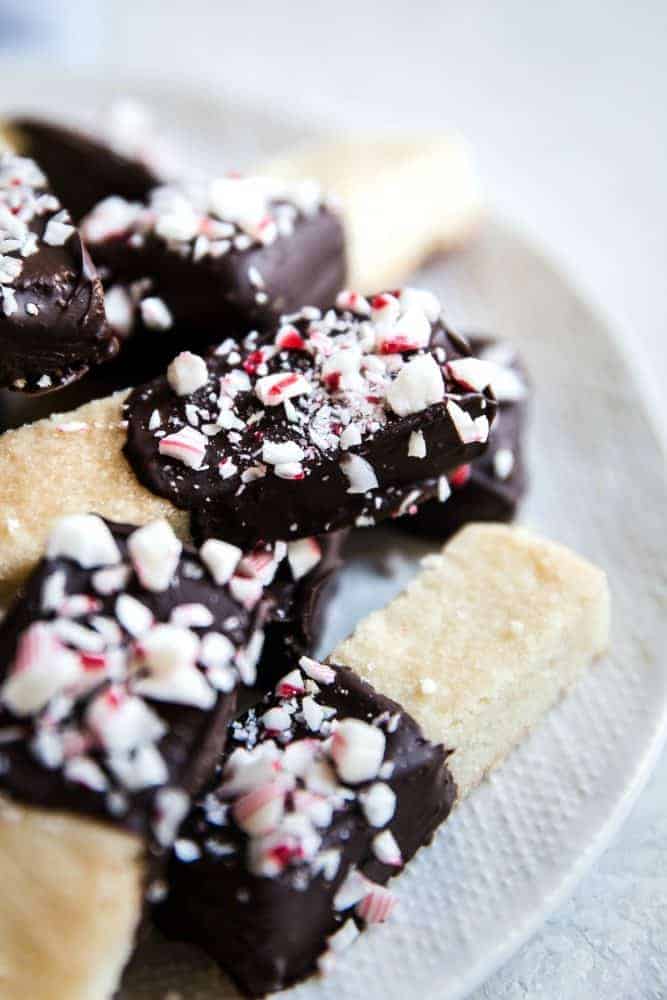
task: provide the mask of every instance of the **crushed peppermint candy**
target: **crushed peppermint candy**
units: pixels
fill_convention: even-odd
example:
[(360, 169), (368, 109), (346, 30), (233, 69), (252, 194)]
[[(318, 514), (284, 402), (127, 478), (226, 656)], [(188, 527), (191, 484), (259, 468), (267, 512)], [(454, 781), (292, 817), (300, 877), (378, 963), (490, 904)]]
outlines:
[[(159, 844), (168, 845), (190, 805), (186, 789), (166, 787), (182, 774), (187, 783), (200, 740), (206, 736), (204, 719), (191, 723), (192, 712), (207, 713), (253, 669), (261, 648), (260, 618), (246, 609), (191, 550), (186, 553), (166, 522), (157, 521), (136, 530), (107, 523), (95, 515), (72, 515), (56, 521), (47, 544), (47, 556), (28, 583), (24, 600), (0, 625), (0, 644), (11, 653), (0, 686), (0, 732), (18, 731), (15, 741), (8, 744), (7, 781), (12, 777), (12, 747), (24, 745), (41, 766), (62, 772), (62, 780), (100, 796), (99, 809), (122, 820), (129, 810), (140, 810)], [(132, 798), (154, 789), (154, 813), (149, 815), (150, 800)], [(24, 607), (31, 609), (28, 625), (19, 626)], [(197, 575), (184, 569), (196, 566)]]
[[(496, 406), (490, 398), (462, 383), (457, 361), (476, 362), (460, 355), (468, 349), (442, 323), (428, 293), (405, 289), (365, 299), (347, 291), (338, 296), (338, 309), (325, 312), (309, 307), (279, 319), (272, 340), (251, 332), (240, 346), (228, 338), (205, 360), (184, 351), (170, 366), (166, 380), (160, 378), (134, 392), (128, 403), (128, 458), (154, 491), (183, 508), (198, 510), (207, 521), (197, 528), (202, 537), (222, 535), (245, 545), (264, 539), (287, 538), (291, 531), (306, 536), (352, 523), (359, 516), (368, 524), (397, 513), (408, 491), (403, 467), (386, 453), (396, 443), (405, 459), (421, 459), (421, 468), (412, 470), (416, 479), (434, 480), (467, 457), (460, 445), (484, 445)], [(277, 526), (274, 534), (254, 533), (246, 520), (246, 496), (253, 507), (265, 496), (272, 520), (278, 520), (282, 497), (290, 497), (290, 509), (299, 515), (304, 504), (308, 517)], [(325, 485), (342, 520), (333, 523), (308, 505), (306, 495), (314, 489), (313, 479)]]

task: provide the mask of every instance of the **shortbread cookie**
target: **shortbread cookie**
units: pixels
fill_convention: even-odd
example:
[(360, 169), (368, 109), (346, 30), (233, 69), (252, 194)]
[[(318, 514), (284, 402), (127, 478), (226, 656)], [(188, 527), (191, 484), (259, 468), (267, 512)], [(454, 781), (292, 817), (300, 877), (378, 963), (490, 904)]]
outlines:
[(160, 184), (160, 179), (149, 164), (124, 155), (110, 145), (91, 135), (53, 122), (28, 117), (10, 118), (2, 128), (2, 137), (16, 152), (35, 159), (47, 175), (56, 194), (68, 207), (73, 219), (78, 222), (100, 201), (110, 195), (117, 195), (130, 200), (139, 200), (147, 196), (150, 190)]
[(295, 310), (305, 303), (328, 308), (345, 281), (345, 249), (341, 221), (317, 186), (306, 181), (288, 187), (267, 179), (231, 176), (214, 179), (201, 195), (180, 188), (158, 187), (141, 203), (110, 196), (94, 208), (82, 222), (82, 230), (98, 266), (107, 268), (115, 280), (125, 284), (148, 280), (150, 296), (142, 302), (142, 319), (164, 336), (173, 326), (208, 336), (210, 344), (226, 335), (239, 337), (272, 324), (281, 313)]
[(396, 137), (365, 135), (328, 142), (291, 153), (263, 166), (272, 175), (292, 180), (306, 176), (316, 178), (324, 187), (340, 197), (345, 227), (348, 258), (348, 280), (351, 286), (366, 291), (400, 284), (433, 254), (458, 246), (468, 238), (479, 223), (482, 212), (481, 190), (469, 148), (461, 136), (422, 134)]
[(358, 933), (356, 921), (372, 923), (387, 919), (396, 902), (384, 883), (404, 866), (448, 814), (455, 797), (455, 787), (446, 765), (447, 750), (424, 739), (416, 722), (397, 703), (383, 696), (345, 667), (331, 668), (304, 657), (278, 682), (275, 692), (230, 727), (229, 745), (222, 762), (221, 780), (198, 804), (178, 839), (170, 870), (170, 892), (157, 918), (169, 935), (190, 940), (206, 948), (247, 995), (261, 996), (305, 977), (319, 965), (323, 972), (332, 964), (336, 951)]
[[(225, 341), (206, 362), (188, 352), (177, 356), (165, 376), (135, 390), (127, 400), (128, 436), (125, 452), (139, 479), (153, 492), (192, 512), (195, 538), (224, 537), (247, 548), (258, 541), (308, 536), (356, 524), (368, 525), (409, 510), (428, 493), (415, 486), (428, 477), (437, 477), (482, 453), (497, 404), (484, 390), (485, 367), (468, 356), (468, 346), (443, 326), (436, 297), (424, 291), (406, 289), (367, 300), (356, 293), (341, 292), (336, 309), (323, 314), (312, 306), (282, 318), (266, 342), (250, 338), (241, 351), (235, 341)], [(465, 360), (465, 380), (456, 373)]]
[(243, 575), (238, 552), (223, 543), (210, 544), (199, 553), (182, 547), (165, 522), (157, 521), (138, 529), (110, 524), (93, 515), (77, 515), (59, 520), (49, 539), (46, 555), (0, 628), (0, 742), (2, 750), (0, 828), (0, 866), (4, 883), (0, 907), (0, 993), (9, 1000), (31, 997), (106, 1000), (114, 991), (134, 940), (145, 891), (154, 896), (165, 853), (188, 811), (190, 799), (210, 777), (225, 740), (239, 681), (253, 683), (265, 611), (261, 583)]
[(68, 212), (50, 190), (47, 179), (35, 161), (4, 151), (0, 158), (0, 386), (27, 392), (47, 392), (82, 376), (89, 367), (111, 357), (118, 348), (118, 342), (106, 323), (102, 286), (78, 231), (71, 222)]
[(509, 343), (476, 336), (468, 337), (473, 354), (489, 366), (490, 385), (498, 404), (498, 409), (489, 437), (489, 445), (486, 451), (472, 463), (460, 467), (448, 476), (448, 486), (442, 485), (438, 499), (423, 503), (414, 515), (402, 518), (396, 525), (415, 534), (445, 540), (466, 524), (475, 521), (507, 522), (515, 518), (527, 487), (523, 440), (527, 416), (529, 388), (526, 374), (514, 348)]
[(346, 664), (388, 696), (396, 699), (421, 725), (427, 738), (456, 748), (448, 763), (461, 795), (465, 796), (497, 762), (501, 761), (537, 721), (575, 681), (583, 669), (607, 648), (610, 615), (608, 586), (603, 572), (566, 548), (520, 529), (499, 525), (474, 524), (463, 528), (438, 555), (426, 556), (424, 569), (389, 606), (368, 616), (332, 654), (332, 660)]
[(33, 567), (43, 551), (46, 538), (54, 520), (64, 514), (94, 512), (116, 521), (139, 524), (164, 516), (182, 538), (187, 535), (187, 515), (141, 486), (122, 454), (126, 431), (122, 419), (123, 392), (105, 399), (93, 402), (71, 413), (51, 418), (0, 436), (0, 598), (4, 601)]

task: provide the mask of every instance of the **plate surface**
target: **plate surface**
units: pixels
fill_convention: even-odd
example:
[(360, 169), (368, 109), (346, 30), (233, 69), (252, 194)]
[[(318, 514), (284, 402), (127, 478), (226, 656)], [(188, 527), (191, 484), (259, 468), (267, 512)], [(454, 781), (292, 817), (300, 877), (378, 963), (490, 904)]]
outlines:
[[(389, 925), (371, 928), (342, 958), (334, 974), (325, 981), (313, 980), (287, 993), (293, 1000), (419, 997), (447, 1000), (464, 997), (517, 949), (571, 890), (626, 816), (660, 751), (667, 727), (666, 537), (660, 512), (665, 500), (665, 459), (631, 370), (623, 363), (609, 331), (541, 255), (504, 224), (491, 221), (471, 248), (427, 269), (414, 280), (441, 293), (448, 319), (463, 329), (488, 331), (512, 339), (523, 353), (536, 391), (528, 453), (533, 487), (522, 518), (526, 524), (575, 548), (607, 569), (613, 593), (613, 649), (514, 754), (460, 808), (393, 886), (402, 901)], [(313, 123), (281, 120), (261, 112), (178, 93), (143, 93), (181, 132), (187, 132), (208, 162), (240, 163), (314, 133)], [(419, 556), (432, 548), (392, 529), (356, 532), (323, 644), (330, 649), (366, 612), (390, 600), (416, 570)], [(195, 1000), (237, 995), (212, 964), (189, 947), (163, 943), (155, 933), (144, 942), (127, 975), (122, 1000), (161, 1000), (169, 989)], [(75, 107), (84, 115), (114, 92), (114, 85), (73, 81), (54, 86), (34, 77), (20, 82), (21, 106), (43, 107), (46, 93), (50, 108)], [(13, 106), (8, 90), (2, 103)]]

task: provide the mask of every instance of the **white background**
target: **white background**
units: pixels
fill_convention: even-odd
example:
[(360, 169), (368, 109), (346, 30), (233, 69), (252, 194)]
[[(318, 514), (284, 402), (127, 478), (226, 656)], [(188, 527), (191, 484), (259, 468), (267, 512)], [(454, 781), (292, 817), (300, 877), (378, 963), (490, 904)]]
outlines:
[[(224, 86), (289, 109), (310, 108), (354, 125), (460, 127), (474, 144), (490, 199), (495, 208), (528, 231), (561, 263), (577, 286), (610, 319), (641, 376), (659, 426), (667, 416), (667, 279), (667, 5), (664, 0), (542, 3), (537, 0), (396, 3), (335, 1), (226, 3), (221, 0), (117, 0), (107, 3), (0, 0), (0, 15), (12, 5), (24, 20), (32, 15), (47, 18), (45, 33), (24, 43), (44, 55), (74, 65), (95, 65), (117, 76), (121, 93), (124, 78), (145, 76), (214, 90)], [(660, 982), (660, 972), (646, 963), (667, 962), (667, 764), (665, 760), (617, 840), (568, 903), (522, 951), (480, 991), (476, 1000), (603, 997), (618, 1000), (667, 996), (667, 985), (649, 993), (642, 984)], [(619, 966), (636, 974), (636, 991), (620, 993), (616, 985)], [(8, 30), (0, 39), (7, 57), (16, 57), (22, 46)], [(577, 357), (572, 358), (572, 378), (577, 378)]]

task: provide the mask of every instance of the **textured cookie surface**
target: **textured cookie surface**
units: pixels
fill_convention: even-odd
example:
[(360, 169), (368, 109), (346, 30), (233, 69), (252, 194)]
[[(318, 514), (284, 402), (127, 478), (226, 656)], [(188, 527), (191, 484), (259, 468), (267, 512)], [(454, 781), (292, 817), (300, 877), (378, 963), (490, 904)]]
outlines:
[(46, 536), (54, 519), (65, 514), (94, 512), (116, 521), (139, 524), (164, 516), (181, 537), (187, 533), (187, 516), (140, 485), (122, 454), (125, 435), (120, 409), (126, 394), (122, 392), (89, 404), (65, 415), (58, 415), (0, 436), (0, 601), (4, 600), (26, 575), (42, 553)]
[(332, 655), (332, 661), (345, 663), (411, 713), (431, 740), (444, 740), (456, 750), (448, 763), (463, 797), (481, 778), (518, 743), (540, 716), (572, 685), (583, 668), (606, 649), (609, 625), (609, 595), (604, 573), (564, 547), (542, 539), (525, 530), (498, 525), (473, 524), (460, 531), (439, 555), (426, 557), (424, 569), (389, 606), (368, 616)]

